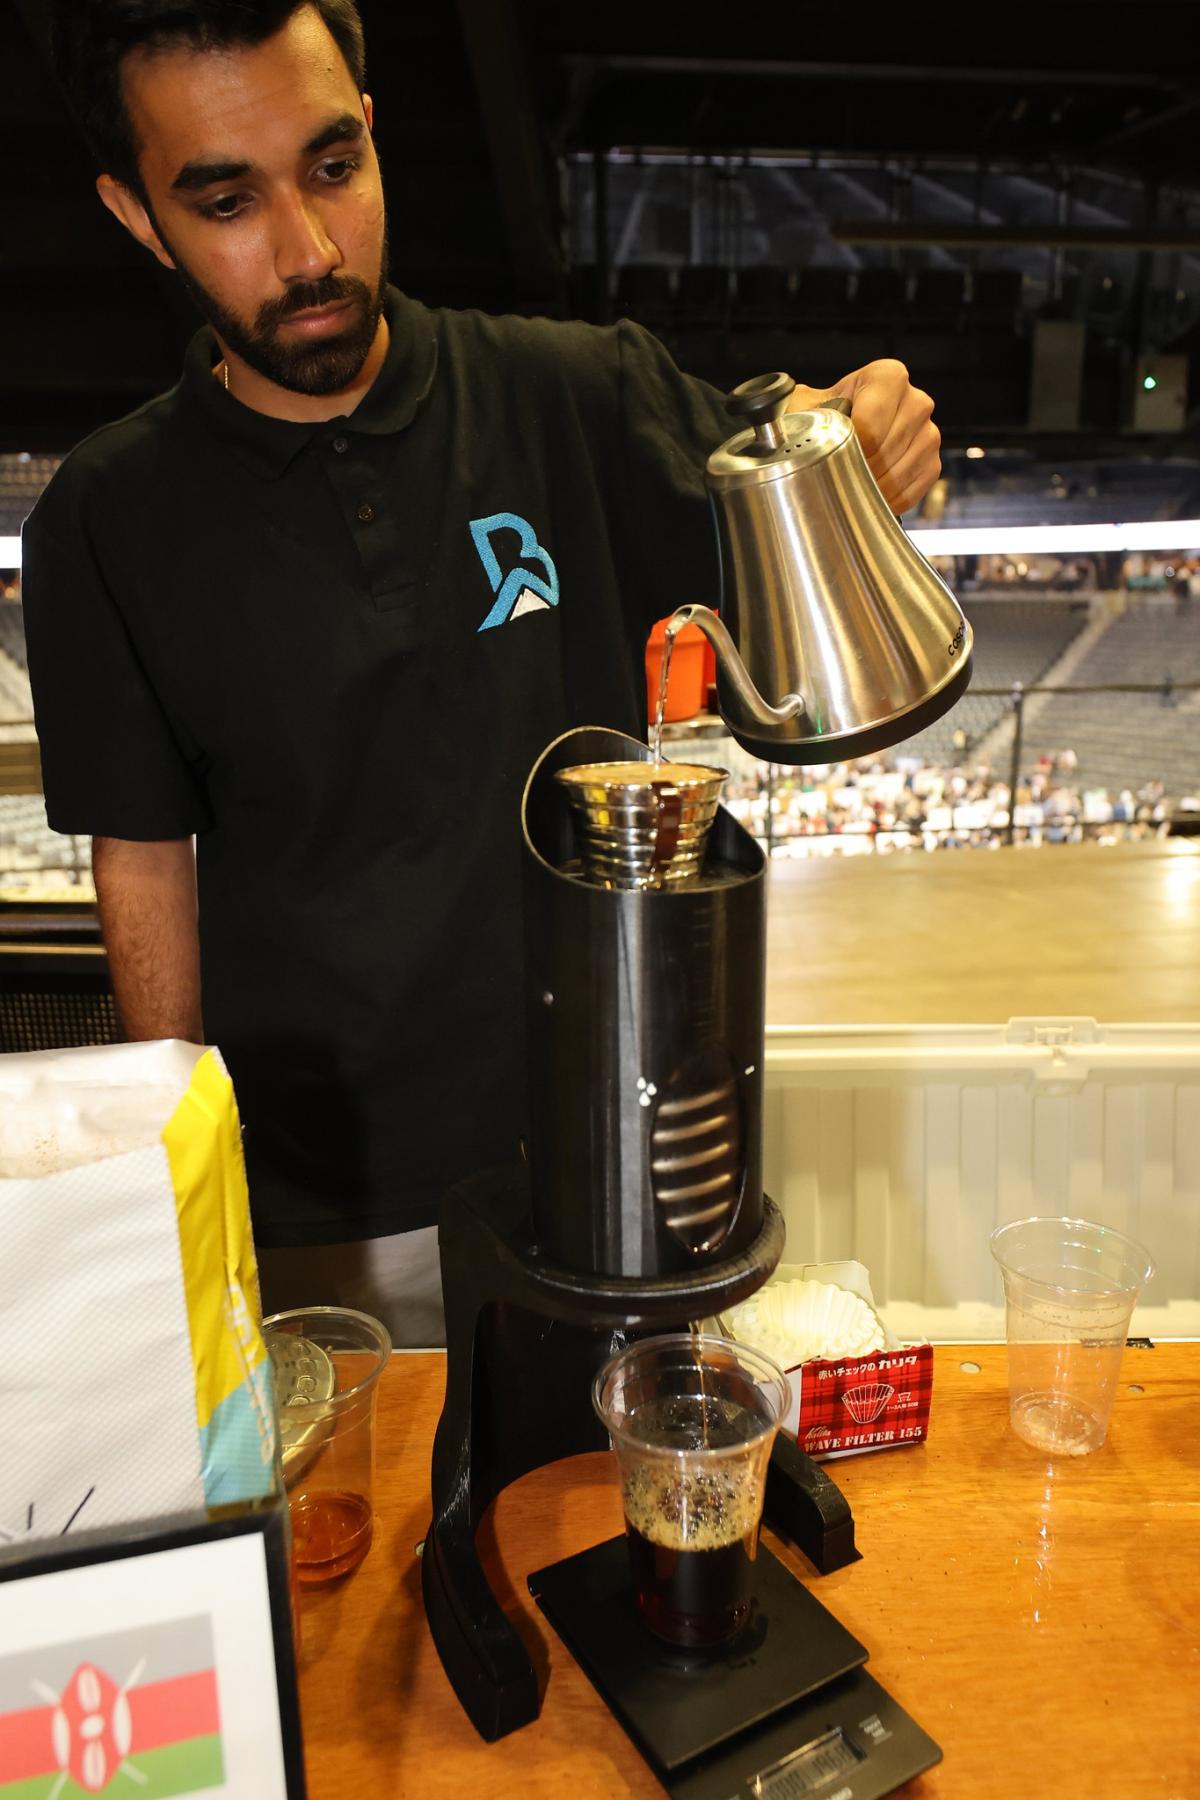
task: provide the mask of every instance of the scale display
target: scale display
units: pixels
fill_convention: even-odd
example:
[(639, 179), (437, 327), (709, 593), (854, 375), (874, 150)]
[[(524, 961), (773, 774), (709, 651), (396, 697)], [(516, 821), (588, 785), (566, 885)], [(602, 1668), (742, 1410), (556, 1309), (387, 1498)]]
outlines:
[(854, 1769), (865, 1757), (848, 1742), (840, 1727), (826, 1732), (751, 1779), (750, 1790), (757, 1800), (803, 1800), (807, 1796), (816, 1794), (836, 1777)]

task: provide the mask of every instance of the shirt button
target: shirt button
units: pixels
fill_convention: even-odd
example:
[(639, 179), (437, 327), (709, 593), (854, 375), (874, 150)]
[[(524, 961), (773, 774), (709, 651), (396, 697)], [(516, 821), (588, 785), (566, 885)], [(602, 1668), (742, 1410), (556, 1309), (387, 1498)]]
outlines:
[(357, 508), (357, 516), (360, 521), (367, 524), (375, 519), (375, 508), (369, 503), (365, 502)]
[(348, 439), (343, 436), (339, 436), (332, 441), (332, 447), (334, 451), (340, 454), (345, 453), (349, 446)]

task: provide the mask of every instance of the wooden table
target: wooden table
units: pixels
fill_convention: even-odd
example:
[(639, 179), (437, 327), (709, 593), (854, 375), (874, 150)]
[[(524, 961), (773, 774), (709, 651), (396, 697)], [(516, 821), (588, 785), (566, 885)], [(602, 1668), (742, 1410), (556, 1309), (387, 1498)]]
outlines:
[[(1091, 1456), (1052, 1465), (1008, 1430), (1003, 1347), (937, 1349), (931, 1441), (831, 1466), (853, 1507), (863, 1561), (824, 1579), (773, 1538), (773, 1547), (870, 1651), (869, 1669), (945, 1750), (944, 1764), (902, 1790), (909, 1800), (1017, 1800), (1041, 1794), (1061, 1800), (1198, 1800), (1200, 1772), (1200, 1344), (1167, 1343), (1126, 1353), (1108, 1444)], [(524, 1588), (527, 1572), (622, 1530), (611, 1458), (594, 1454), (535, 1472), (501, 1495), (479, 1534), (492, 1584), (519, 1626), (548, 1685), (539, 1721), (493, 1746), (482, 1744), (458, 1707), (425, 1628), (416, 1551), (429, 1519), (428, 1458), (443, 1391), (443, 1357), (424, 1353), (396, 1355), (380, 1389), (377, 1540), (361, 1569), (341, 1585), (305, 1594), (300, 1676), (311, 1800), (373, 1795), (484, 1800), (662, 1795), (661, 1788), (536, 1609)]]

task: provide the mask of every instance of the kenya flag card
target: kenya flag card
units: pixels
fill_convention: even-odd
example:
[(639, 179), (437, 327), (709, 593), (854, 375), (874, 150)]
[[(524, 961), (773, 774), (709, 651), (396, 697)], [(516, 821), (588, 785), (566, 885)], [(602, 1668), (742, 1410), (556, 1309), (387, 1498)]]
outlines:
[(200, 1615), (95, 1637), (79, 1639), (0, 1659), (0, 1800), (69, 1800), (100, 1793), (155, 1800), (222, 1786), (224, 1773), (211, 1621)]
[(292, 1635), (285, 1501), (220, 1519), (169, 1520), (125, 1532), (115, 1528), (23, 1546), (0, 1546), (0, 1800), (73, 1800), (100, 1794), (110, 1800), (167, 1800), (171, 1796), (194, 1796), (196, 1800), (304, 1800), (305, 1786)]

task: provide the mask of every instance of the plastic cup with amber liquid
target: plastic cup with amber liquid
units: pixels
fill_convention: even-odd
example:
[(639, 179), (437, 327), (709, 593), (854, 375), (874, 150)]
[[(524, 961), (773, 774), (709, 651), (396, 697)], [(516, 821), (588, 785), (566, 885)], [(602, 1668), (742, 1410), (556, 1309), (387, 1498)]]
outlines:
[(375, 1418), (378, 1381), (391, 1353), (390, 1336), (382, 1324), (365, 1313), (332, 1306), (316, 1306), (274, 1314), (263, 1321), (263, 1333), (271, 1358), (276, 1391), (284, 1481), (288, 1493), (295, 1573), (303, 1584), (321, 1583), (350, 1574), (366, 1556), (372, 1540), (375, 1455)]

